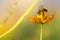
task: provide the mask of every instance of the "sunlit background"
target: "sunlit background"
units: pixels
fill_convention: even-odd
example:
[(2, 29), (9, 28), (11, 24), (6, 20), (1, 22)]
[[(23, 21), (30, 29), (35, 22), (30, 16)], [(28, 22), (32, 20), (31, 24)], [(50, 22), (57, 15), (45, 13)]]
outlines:
[[(20, 24), (11, 32), (4, 36), (5, 37), (0, 38), (0, 40), (39, 40), (40, 36), (39, 38), (40, 32), (40, 24), (30, 22), (28, 19), (28, 18), (32, 16), (32, 17), (36, 15), (36, 14), (39, 9), (39, 6), (40, 8), (42, 4), (44, 7), (44, 8), (48, 9), (48, 13), (49, 15), (54, 14), (55, 14), (55, 15), (54, 19), (50, 22), (46, 24), (43, 25), (43, 40), (60, 40), (60, 7), (59, 3), (60, 5), (60, 0), (39, 0), (39, 1), (35, 6), (30, 12), (31, 13), (27, 14)], [(0, 28), (0, 35), (1, 35), (7, 31), (15, 24), (16, 24), (16, 23), (19, 19), (26, 11), (29, 7), (34, 1), (35, 0), (19, 0), (14, 11), (11, 16), (2, 28)], [(6, 17), (9, 13), (10, 10), (12, 6), (15, 2), (15, 0), (0, 0), (0, 24), (4, 21)]]

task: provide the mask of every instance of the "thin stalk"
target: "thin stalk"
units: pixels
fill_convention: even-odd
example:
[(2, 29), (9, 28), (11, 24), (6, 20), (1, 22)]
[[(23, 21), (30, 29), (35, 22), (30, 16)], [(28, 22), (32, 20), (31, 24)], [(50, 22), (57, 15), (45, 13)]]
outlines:
[(41, 24), (40, 35), (40, 40), (42, 40), (42, 24)]

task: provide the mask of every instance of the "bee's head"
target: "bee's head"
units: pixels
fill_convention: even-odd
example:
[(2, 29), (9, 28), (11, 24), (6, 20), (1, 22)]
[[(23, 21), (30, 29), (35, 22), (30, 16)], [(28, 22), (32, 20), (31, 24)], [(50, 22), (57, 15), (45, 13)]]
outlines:
[(38, 14), (42, 13), (41, 12), (41, 10), (38, 10)]

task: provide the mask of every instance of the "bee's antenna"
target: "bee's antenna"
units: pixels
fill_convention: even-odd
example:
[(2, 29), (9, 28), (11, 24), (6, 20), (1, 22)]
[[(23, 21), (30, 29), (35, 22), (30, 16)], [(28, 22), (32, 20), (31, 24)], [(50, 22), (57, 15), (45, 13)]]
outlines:
[(44, 6), (45, 5), (41, 5), (40, 8), (40, 10), (42, 10)]

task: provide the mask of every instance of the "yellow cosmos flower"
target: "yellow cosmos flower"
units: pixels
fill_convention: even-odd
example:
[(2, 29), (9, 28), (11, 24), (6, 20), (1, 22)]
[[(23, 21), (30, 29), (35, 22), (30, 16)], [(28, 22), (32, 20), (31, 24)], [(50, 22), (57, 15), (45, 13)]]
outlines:
[(43, 24), (49, 22), (53, 19), (54, 15), (55, 14), (53, 14), (48, 17), (47, 13), (43, 13), (43, 11), (41, 11), (40, 14), (38, 12), (37, 15), (35, 17), (31, 17), (28, 19), (32, 22), (41, 23)]

